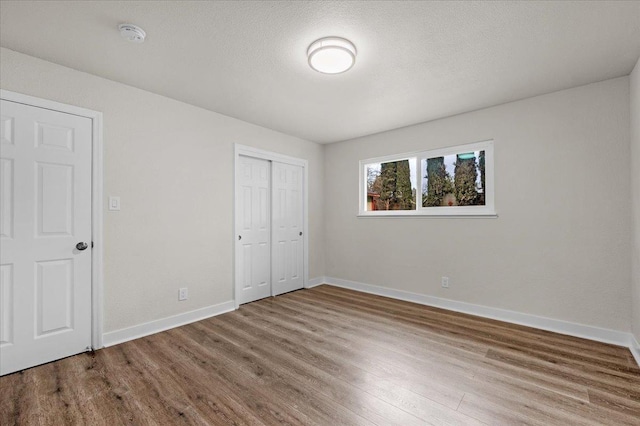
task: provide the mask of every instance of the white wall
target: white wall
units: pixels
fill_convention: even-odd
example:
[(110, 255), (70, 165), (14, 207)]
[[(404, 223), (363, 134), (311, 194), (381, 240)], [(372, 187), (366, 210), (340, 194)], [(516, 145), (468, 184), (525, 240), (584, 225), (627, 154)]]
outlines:
[[(105, 271), (104, 306), (105, 332), (112, 331), (231, 300), (233, 296), (232, 284), (233, 212), (233, 143), (239, 143), (303, 158), (309, 160), (310, 192), (309, 244), (310, 278), (324, 275), (324, 255), (322, 223), (323, 189), (323, 151), (320, 145), (263, 128), (144, 91), (2, 48), (0, 52), (0, 88), (99, 111), (104, 113), (105, 172), (105, 195), (121, 196), (122, 212), (105, 212)], [(189, 287), (189, 301), (177, 302), (178, 287)]]
[[(232, 212), (233, 142), (309, 159), (310, 168), (310, 277), (329, 276), (628, 332), (631, 322), (637, 339), (640, 335), (640, 174), (639, 65), (631, 76), (593, 84), (324, 147), (134, 88), (4, 49), (0, 49), (0, 88), (104, 112), (105, 168), (105, 194), (122, 196), (122, 212), (105, 212), (105, 331), (112, 331), (232, 299)], [(497, 219), (357, 218), (358, 159), (480, 141), (495, 139)], [(189, 286), (190, 301), (177, 302), (177, 287)], [(451, 277), (451, 289), (441, 289), (439, 282), (442, 275)], [(633, 291), (631, 284), (631, 234), (634, 238)], [(632, 229), (630, 192), (634, 196)]]
[(630, 77), (630, 99), (631, 121), (631, 158), (632, 212), (633, 221), (632, 226), (633, 249), (632, 254), (632, 296), (633, 312), (632, 331), (635, 336), (636, 341), (640, 342), (640, 58)]
[[(325, 152), (325, 188), (326, 274), (332, 277), (621, 331), (629, 331), (631, 322), (630, 251), (631, 211), (629, 173), (629, 77), (623, 77), (327, 146)], [(412, 218), (358, 218), (358, 161), (366, 158), (469, 143), (488, 139), (495, 139), (496, 207), (499, 215), (498, 219)], [(440, 276), (449, 276), (451, 287), (445, 290), (440, 287)]]

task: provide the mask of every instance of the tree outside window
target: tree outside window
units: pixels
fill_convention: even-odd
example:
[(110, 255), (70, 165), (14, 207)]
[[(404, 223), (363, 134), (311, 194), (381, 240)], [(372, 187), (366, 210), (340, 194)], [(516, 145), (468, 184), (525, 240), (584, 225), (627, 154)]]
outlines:
[(493, 140), (406, 154), (393, 155), (360, 161), (360, 216), (495, 216)]

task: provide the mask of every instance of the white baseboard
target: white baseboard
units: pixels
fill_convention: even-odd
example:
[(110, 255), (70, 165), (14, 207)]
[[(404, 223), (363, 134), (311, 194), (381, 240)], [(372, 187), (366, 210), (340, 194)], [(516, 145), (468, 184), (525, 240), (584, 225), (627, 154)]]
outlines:
[(184, 325), (218, 315), (235, 310), (235, 303), (234, 300), (198, 309), (173, 316), (114, 331), (103, 334), (103, 346), (107, 347), (122, 343), (139, 338)]
[[(305, 288), (310, 288), (325, 284), (396, 299), (473, 315), (531, 327), (601, 342), (624, 346), (629, 348), (636, 361), (640, 366), (640, 345), (633, 334), (527, 314), (431, 296), (330, 277), (321, 276), (309, 280)], [(211, 306), (107, 333), (103, 335), (103, 347), (108, 347), (208, 318), (235, 310), (234, 300)]]
[(307, 285), (306, 284), (305, 288), (311, 288), (322, 284), (326, 282), (326, 277), (322, 276), (318, 277), (316, 277), (308, 280)]
[(630, 334), (630, 339), (629, 348), (635, 360), (639, 367), (640, 365), (640, 344), (636, 338), (633, 334)]
[[(632, 337), (631, 333), (601, 328), (512, 311), (473, 304), (416, 293), (409, 292), (331, 277), (324, 277), (326, 284), (372, 294), (444, 309), (531, 327), (586, 339), (628, 347), (632, 350), (630, 343)], [(640, 352), (636, 351), (634, 355), (638, 361)]]

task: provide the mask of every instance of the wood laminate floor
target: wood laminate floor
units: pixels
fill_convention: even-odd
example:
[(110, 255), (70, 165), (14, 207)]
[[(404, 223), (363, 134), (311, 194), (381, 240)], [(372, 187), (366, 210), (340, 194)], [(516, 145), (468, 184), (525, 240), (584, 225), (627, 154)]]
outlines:
[(640, 371), (628, 349), (328, 286), (321, 286), (243, 305), (240, 310), (91, 353), (82, 354), (0, 378), (0, 424), (58, 425), (183, 424), (217, 425), (240, 424), (393, 425), (456, 424), (617, 425), (640, 425)]

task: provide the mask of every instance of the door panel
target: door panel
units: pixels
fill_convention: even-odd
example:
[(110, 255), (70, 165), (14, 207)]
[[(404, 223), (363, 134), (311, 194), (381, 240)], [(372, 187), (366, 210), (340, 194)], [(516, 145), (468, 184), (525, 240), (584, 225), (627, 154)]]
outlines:
[(304, 169), (300, 166), (288, 164), (273, 162), (273, 215), (272, 219), (273, 229), (273, 252), (274, 256), (272, 264), (273, 294), (276, 295), (303, 288), (303, 237), (303, 173)]
[(74, 135), (73, 128), (42, 122), (36, 122), (36, 140), (39, 147), (58, 149), (60, 149), (73, 152), (74, 148)]
[(37, 163), (38, 173), (38, 177), (36, 199), (36, 205), (38, 229), (37, 237), (53, 235), (72, 235), (73, 231), (72, 227), (74, 222), (73, 213), (73, 166), (53, 164), (45, 164)]
[(0, 272), (0, 374), (5, 374), (88, 350), (91, 344), (91, 249), (81, 251), (76, 249), (76, 244), (81, 241), (91, 245), (91, 161), (92, 121), (87, 118), (2, 100), (0, 124)]
[(290, 262), (291, 269), (290, 273), (291, 278), (296, 280), (301, 278), (300, 268), (302, 259), (299, 258), (299, 254), (303, 251), (300, 243), (300, 239), (295, 239), (290, 241), (291, 247), (291, 264)]
[(0, 348), (13, 343), (13, 328), (14, 330), (13, 312), (14, 300), (13, 295), (14, 291), (13, 270), (13, 265), (0, 265), (0, 314), (1, 312), (0, 321)]
[(73, 331), (73, 259), (68, 259), (51, 261), (37, 262), (36, 310), (36, 317), (37, 329), (36, 338), (54, 332)]
[(0, 158), (0, 217), (0, 238), (13, 238), (13, 213), (14, 209), (13, 194), (14, 181), (13, 164), (13, 159)]
[(236, 278), (241, 284), (240, 294), (236, 296), (240, 304), (260, 299), (271, 295), (271, 275), (270, 264), (271, 260), (270, 245), (270, 163), (264, 160), (241, 156), (239, 160), (239, 170), (236, 177), (237, 181), (236, 193), (242, 195), (237, 197), (236, 216), (238, 236), (236, 242)]

